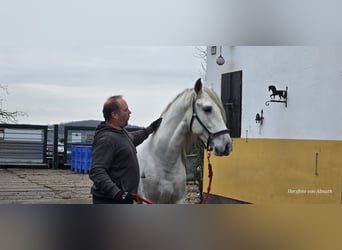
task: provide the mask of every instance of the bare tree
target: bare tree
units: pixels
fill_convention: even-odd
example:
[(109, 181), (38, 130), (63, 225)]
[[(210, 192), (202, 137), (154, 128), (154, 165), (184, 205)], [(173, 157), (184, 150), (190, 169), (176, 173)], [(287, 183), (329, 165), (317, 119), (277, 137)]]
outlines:
[[(22, 111), (9, 111), (5, 109), (4, 109), (3, 105), (4, 99), (0, 97), (0, 122), (3, 123), (16, 123), (18, 122), (17, 117), (20, 116), (27, 116), (27, 113)], [(0, 85), (0, 91), (5, 92), (5, 94), (9, 94), (8, 91), (8, 86), (4, 85)]]
[(196, 52), (195, 56), (201, 59), (201, 71), (200, 73), (203, 80), (206, 81), (206, 68), (207, 52), (206, 47), (202, 47), (204, 46), (200, 47), (195, 47), (196, 51)]

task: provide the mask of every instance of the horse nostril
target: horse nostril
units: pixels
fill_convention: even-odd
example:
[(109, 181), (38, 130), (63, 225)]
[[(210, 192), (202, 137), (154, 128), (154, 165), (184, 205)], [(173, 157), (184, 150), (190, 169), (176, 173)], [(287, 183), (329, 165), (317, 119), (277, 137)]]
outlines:
[(227, 155), (231, 153), (232, 149), (232, 144), (228, 143), (227, 143), (225, 148), (225, 152)]
[(225, 152), (229, 152), (229, 143), (227, 143), (225, 148)]

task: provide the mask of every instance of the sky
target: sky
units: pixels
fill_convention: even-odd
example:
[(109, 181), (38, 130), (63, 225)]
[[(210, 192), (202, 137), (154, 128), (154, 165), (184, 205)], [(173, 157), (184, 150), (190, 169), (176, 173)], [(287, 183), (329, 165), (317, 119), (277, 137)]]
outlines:
[(131, 115), (130, 124), (145, 126), (157, 118), (170, 101), (180, 92), (186, 88), (193, 87), (196, 80), (205, 74), (200, 63), (206, 63), (198, 55), (198, 47), (192, 46), (146, 46), (138, 47), (132, 46), (84, 47), (80, 46), (74, 47), (64, 47), (52, 48), (43, 44), (24, 48), (17, 46), (11, 46), (9, 50), (0, 50), (1, 65), (0, 78), (0, 84), (8, 86), (8, 94), (1, 93), (5, 99), (3, 107), (11, 111), (19, 110), (25, 112), (29, 115), (18, 117), (18, 123), (33, 124), (57, 124), (63, 122), (93, 119), (102, 120), (102, 106), (107, 97), (119, 94), (123, 95), (127, 102), (132, 113)]
[[(172, 99), (185, 88), (192, 87), (197, 79), (205, 75), (201, 65), (205, 62), (198, 55), (197, 47), (205, 48), (204, 44), (184, 39), (190, 31), (196, 33), (198, 26), (193, 24), (197, 21), (196, 15), (178, 14), (187, 9), (191, 8), (204, 13), (205, 9), (200, 7), (201, 3), (192, 1), (187, 2), (177, 1), (176, 5), (172, 3), (149, 0), (145, 2), (133, 0), (128, 2), (101, 0), (97, 1), (75, 0), (48, 1), (44, 0), (15, 0), (1, 2), (0, 15), (0, 85), (8, 87), (8, 94), (0, 91), (0, 98), (4, 99), (1, 108), (11, 111), (25, 111), (29, 116), (18, 116), (18, 124), (56, 124), (64, 122), (93, 119), (102, 120), (102, 106), (108, 96), (120, 94), (124, 96), (132, 113), (129, 123), (134, 125), (145, 126), (157, 118)], [(155, 11), (158, 7), (162, 12)]]

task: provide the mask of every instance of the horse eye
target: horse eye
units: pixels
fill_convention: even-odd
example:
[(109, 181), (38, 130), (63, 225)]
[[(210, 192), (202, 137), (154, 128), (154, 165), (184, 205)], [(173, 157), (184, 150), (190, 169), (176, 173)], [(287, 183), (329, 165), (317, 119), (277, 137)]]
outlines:
[(210, 113), (212, 111), (212, 107), (210, 106), (205, 106), (204, 108), (203, 106), (203, 111), (206, 113)]

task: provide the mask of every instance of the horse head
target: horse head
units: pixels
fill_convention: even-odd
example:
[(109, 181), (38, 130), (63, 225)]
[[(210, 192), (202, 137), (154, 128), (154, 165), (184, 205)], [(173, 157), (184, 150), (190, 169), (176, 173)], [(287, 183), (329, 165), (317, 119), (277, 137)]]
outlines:
[(273, 93), (277, 91), (276, 87), (273, 85), (269, 85), (268, 88), (268, 90), (273, 92)]
[(209, 89), (202, 86), (201, 79), (198, 79), (195, 84), (194, 89), (194, 96), (192, 102), (192, 113), (190, 123), (190, 129), (192, 133), (196, 135), (205, 143), (208, 148), (213, 150), (215, 155), (220, 156), (227, 155), (231, 152), (232, 148), (232, 141), (225, 123), (226, 117), (224, 109), (221, 101), (215, 92)]

